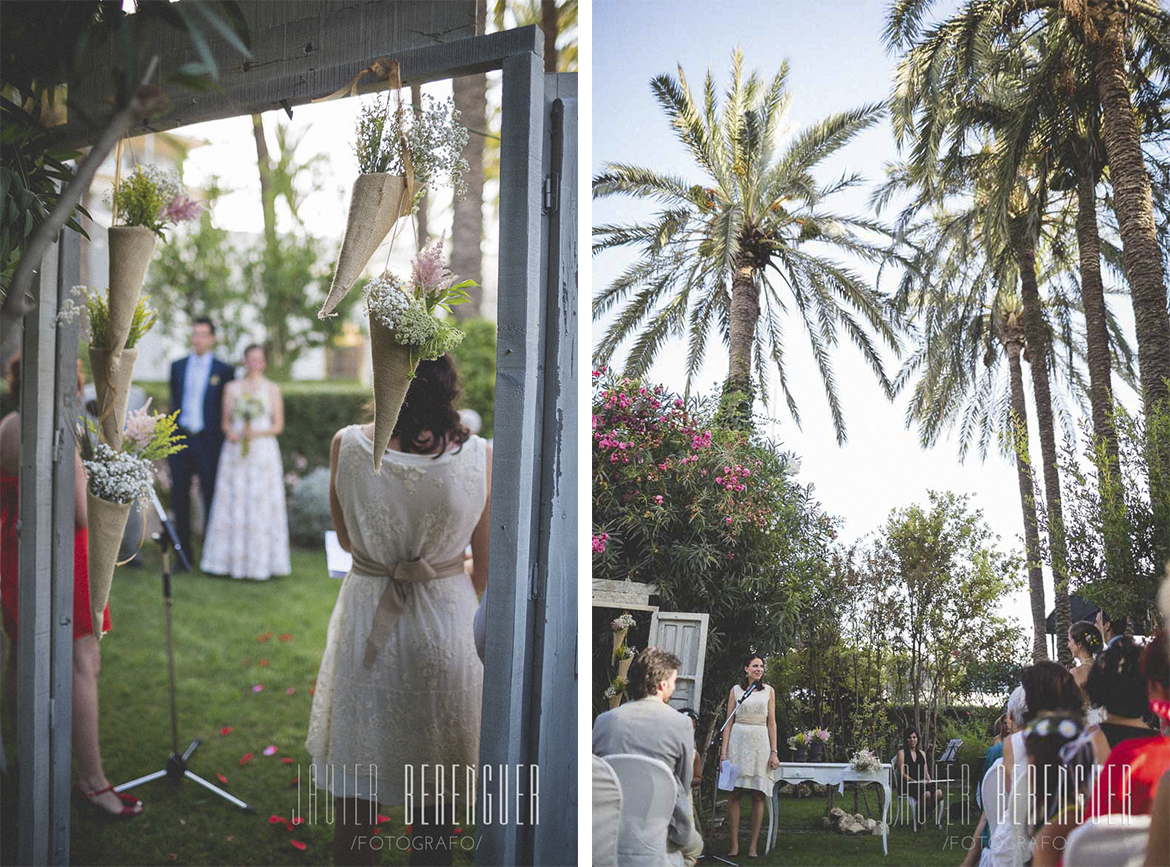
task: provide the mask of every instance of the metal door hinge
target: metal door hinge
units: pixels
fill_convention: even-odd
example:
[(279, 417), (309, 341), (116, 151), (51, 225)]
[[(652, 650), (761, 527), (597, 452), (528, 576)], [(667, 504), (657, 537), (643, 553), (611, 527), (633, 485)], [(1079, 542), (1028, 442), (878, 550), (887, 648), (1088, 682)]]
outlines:
[(544, 179), (542, 208), (544, 214), (548, 214), (559, 209), (559, 176), (549, 176)]

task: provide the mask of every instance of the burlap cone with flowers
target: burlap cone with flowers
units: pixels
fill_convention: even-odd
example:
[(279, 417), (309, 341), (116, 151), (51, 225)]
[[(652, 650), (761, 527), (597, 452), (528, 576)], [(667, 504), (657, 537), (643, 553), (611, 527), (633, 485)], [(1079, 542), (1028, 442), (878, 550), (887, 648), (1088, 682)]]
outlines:
[(113, 365), (117, 365), (129, 334), (134, 312), (138, 304), (147, 269), (157, 241), (156, 234), (144, 226), (119, 226), (108, 229), (109, 259), (109, 289), (108, 298), (109, 320), (109, 347), (112, 352)]
[(102, 439), (114, 450), (120, 449), (124, 431), (129, 393), (138, 352), (136, 347), (122, 350), (120, 360), (114, 366), (114, 356), (112, 350), (95, 347), (90, 345), (89, 354), (97, 398), (99, 429)]
[(379, 474), (383, 455), (391, 438), (410, 383), (410, 376), (417, 365), (411, 363), (410, 348), (399, 343), (395, 338), (393, 330), (386, 327), (375, 315), (370, 314), (371, 349), (373, 370), (373, 388), (375, 411), (373, 446), (373, 464), (375, 473)]
[(100, 640), (102, 633), (103, 613), (109, 598), (115, 568), (121, 542), (132, 503), (115, 503), (95, 496), (87, 488), (88, 556), (88, 572), (90, 599), (95, 634)]
[(379, 246), (385, 239), (397, 221), (410, 213), (414, 191), (413, 179), (407, 175), (393, 175), (385, 173), (359, 174), (353, 185), (347, 220), (328, 297), (317, 315), (322, 319), (331, 314), (358, 278)]

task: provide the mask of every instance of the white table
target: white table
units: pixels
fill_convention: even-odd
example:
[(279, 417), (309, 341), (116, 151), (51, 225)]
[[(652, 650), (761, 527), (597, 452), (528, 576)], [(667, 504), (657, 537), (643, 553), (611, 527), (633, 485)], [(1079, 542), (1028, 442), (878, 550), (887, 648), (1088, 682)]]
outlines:
[(779, 809), (779, 787), (781, 783), (797, 784), (810, 781), (824, 785), (836, 786), (841, 795), (847, 783), (860, 785), (869, 784), (881, 785), (883, 792), (881, 818), (883, 853), (888, 855), (888, 829), (887, 816), (892, 795), (890, 783), (890, 763), (885, 763), (876, 771), (856, 771), (847, 763), (793, 763), (783, 762), (772, 773), (773, 785), (771, 797), (768, 801), (769, 813), (765, 855), (774, 846), (778, 830), (776, 819)]

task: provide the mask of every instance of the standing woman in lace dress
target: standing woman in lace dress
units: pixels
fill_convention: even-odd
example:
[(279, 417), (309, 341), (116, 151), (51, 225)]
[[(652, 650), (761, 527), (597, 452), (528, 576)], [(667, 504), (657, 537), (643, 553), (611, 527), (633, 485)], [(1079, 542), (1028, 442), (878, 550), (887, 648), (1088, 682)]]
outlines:
[[(728, 801), (731, 844), (728, 857), (738, 856), (740, 801), (745, 791), (750, 792), (752, 799), (751, 830), (748, 857), (757, 857), (757, 845), (763, 817), (764, 799), (772, 790), (772, 771), (779, 767), (775, 713), (775, 691), (763, 683), (765, 664), (763, 658), (753, 654), (745, 661), (743, 682), (732, 687), (728, 699), (727, 713), (736, 715), (724, 732), (721, 759), (730, 761), (739, 768), (734, 791)], [(735, 713), (736, 704), (749, 689), (751, 693)]]
[(202, 572), (240, 579), (265, 580), (274, 575), (287, 575), (291, 572), (286, 501), (281, 457), (276, 437), (282, 433), (284, 425), (283, 399), (279, 387), (264, 376), (267, 361), (262, 347), (252, 343), (244, 352), (245, 377), (227, 382), (223, 399), (222, 428), (227, 441), (220, 453), (215, 491), (206, 530), (201, 565)]
[[(405, 800), (404, 773), (429, 765), (426, 792), (434, 796), (433, 771), (437, 765), (444, 772), (448, 809), (441, 815), (415, 779), (412, 838), (424, 838), (411, 852), (411, 864), (451, 864), (452, 815), (465, 816), (466, 770), (478, 767), (483, 668), (476, 652), (473, 630), (478, 595), (486, 586), (490, 516), (491, 450), (485, 440), (470, 434), (460, 421), (455, 405), (460, 391), (454, 364), (448, 356), (420, 363), (383, 458), (380, 476), (373, 471), (373, 424), (353, 425), (340, 430), (332, 440), (330, 463), (330, 509), (340, 545), (353, 554), (353, 567), (343, 580), (330, 621), (305, 744), (312, 760), (310, 784), (328, 789), (336, 801), (334, 864), (372, 864), (375, 851), (361, 840), (373, 837), (378, 805), (401, 806)], [(473, 557), (470, 577), (464, 570), (464, 550), (470, 542)], [(452, 774), (461, 797), (452, 798)]]

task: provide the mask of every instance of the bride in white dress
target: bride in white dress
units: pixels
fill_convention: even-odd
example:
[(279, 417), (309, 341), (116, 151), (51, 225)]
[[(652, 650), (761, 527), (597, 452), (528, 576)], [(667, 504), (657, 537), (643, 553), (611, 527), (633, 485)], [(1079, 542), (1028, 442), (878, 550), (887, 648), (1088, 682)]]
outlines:
[(284, 426), (283, 400), (278, 386), (263, 376), (267, 364), (263, 348), (254, 344), (245, 349), (245, 377), (229, 382), (225, 388), (222, 422), (227, 441), (221, 451), (214, 494), (203, 547), (201, 571), (241, 579), (261, 580), (290, 573), (289, 540), (282, 464), (277, 438)]
[[(473, 620), (487, 574), (490, 516), (491, 446), (465, 429), (454, 406), (460, 390), (453, 363), (446, 357), (420, 363), (377, 476), (373, 470), (372, 424), (347, 426), (334, 436), (331, 447), (330, 506), (340, 545), (354, 555), (354, 565), (343, 581), (330, 620), (306, 740), (316, 784), (336, 797), (336, 810), (348, 820), (335, 822), (334, 864), (373, 863), (374, 851), (361, 841), (372, 838), (376, 805), (397, 806), (404, 804), (404, 771), (426, 772), (427, 798), (422, 798), (422, 780), (415, 776), (413, 836), (445, 841), (446, 850), (423, 844), (412, 850), (411, 863), (452, 863), (421, 859), (450, 856), (452, 808), (440, 817), (432, 805), (435, 769), (444, 773), (447, 805), (456, 804), (458, 821), (464, 821), (466, 769), (478, 767), (483, 669), (474, 643)], [(470, 576), (464, 570), (464, 550), (470, 542), (473, 556)], [(460, 794), (453, 797), (452, 775)]]

